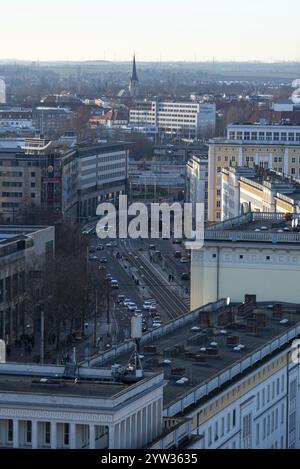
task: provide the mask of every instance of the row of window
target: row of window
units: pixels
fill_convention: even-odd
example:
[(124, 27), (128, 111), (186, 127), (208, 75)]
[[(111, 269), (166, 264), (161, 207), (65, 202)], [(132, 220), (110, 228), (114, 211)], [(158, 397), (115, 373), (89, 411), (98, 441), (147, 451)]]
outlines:
[(281, 141), (300, 142), (300, 132), (277, 132), (279, 131), (274, 132), (266, 131), (268, 132), (259, 131), (261, 132), (252, 131), (254, 132), (246, 131), (229, 131), (228, 135), (230, 140), (265, 141)]
[(215, 421), (213, 425), (209, 426), (206, 432), (204, 432), (204, 445), (207, 440), (207, 446), (209, 447), (220, 438), (224, 438), (225, 432), (228, 433), (234, 429), (236, 425), (236, 412), (235, 408), (232, 412), (228, 412), (226, 418), (224, 415), (220, 421)]

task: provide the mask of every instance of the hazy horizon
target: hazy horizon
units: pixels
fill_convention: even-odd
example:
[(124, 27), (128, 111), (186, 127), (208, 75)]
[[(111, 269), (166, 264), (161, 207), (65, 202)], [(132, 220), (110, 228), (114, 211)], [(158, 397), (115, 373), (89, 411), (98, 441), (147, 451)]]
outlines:
[(295, 0), (287, 0), (284, 9), (275, 7), (272, 0), (253, 0), (249, 4), (238, 0), (216, 1), (212, 3), (202, 2), (198, 0), (187, 0), (183, 3), (178, 0), (152, 0), (151, 4), (143, 4), (137, 0), (115, 0), (113, 4), (97, 0), (54, 0), (41, 2), (37, 0), (13, 0), (1, 7), (1, 19), (0, 42), (5, 45), (0, 52), (2, 60), (18, 60), (47, 62), (68, 61), (94, 61), (99, 60), (128, 62), (135, 50), (139, 62), (203, 62), (212, 61), (214, 56), (216, 62), (296, 62), (300, 61), (300, 40), (298, 32), (298, 19), (300, 12), (300, 4)]

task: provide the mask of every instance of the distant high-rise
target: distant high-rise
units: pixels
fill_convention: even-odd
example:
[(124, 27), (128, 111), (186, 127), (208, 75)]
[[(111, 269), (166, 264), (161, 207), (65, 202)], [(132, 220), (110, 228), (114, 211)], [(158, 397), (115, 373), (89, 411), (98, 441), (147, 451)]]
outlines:
[(131, 96), (134, 97), (138, 97), (139, 93), (139, 82), (136, 69), (136, 62), (135, 55), (134, 53), (133, 60), (133, 66), (132, 73), (129, 85), (129, 91)]
[(0, 104), (5, 104), (6, 102), (6, 85), (4, 79), (0, 77)]

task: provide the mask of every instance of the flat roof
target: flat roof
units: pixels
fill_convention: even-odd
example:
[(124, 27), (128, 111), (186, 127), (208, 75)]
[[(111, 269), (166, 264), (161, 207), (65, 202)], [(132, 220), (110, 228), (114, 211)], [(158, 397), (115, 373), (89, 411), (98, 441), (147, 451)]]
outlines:
[(114, 379), (110, 369), (102, 368), (97, 370), (78, 366), (74, 368), (74, 377), (67, 377), (64, 365), (48, 365), (24, 364), (8, 362), (4, 364), (0, 364), (0, 392), (15, 393), (37, 394), (44, 395), (102, 399), (113, 399), (125, 393), (129, 390), (135, 389), (135, 393), (143, 392), (144, 388), (140, 389), (138, 388), (148, 381), (156, 380), (150, 386), (161, 382), (161, 377), (156, 373), (144, 373), (143, 377), (134, 381), (134, 380), (123, 381)]
[[(293, 214), (290, 219), (286, 219), (286, 214), (282, 213), (262, 212), (249, 212), (249, 213), (218, 223), (206, 227), (204, 237), (206, 242), (240, 242), (263, 243), (270, 244), (272, 247), (279, 243), (287, 245), (300, 245), (300, 214)], [(298, 223), (298, 227), (292, 227), (295, 219)]]
[[(287, 324), (281, 324), (278, 319), (273, 319), (273, 303), (259, 303), (251, 310), (251, 314), (265, 315), (265, 327), (258, 328), (256, 333), (247, 332), (245, 317), (234, 323), (229, 323), (221, 327), (208, 327), (200, 322), (201, 312), (197, 318), (186, 323), (171, 332), (156, 338), (151, 342), (145, 343), (141, 350), (143, 368), (147, 371), (163, 372), (166, 382), (164, 389), (164, 407), (168, 407), (172, 403), (181, 398), (206, 381), (247, 356), (250, 353), (262, 348), (276, 337), (284, 334), (296, 324), (300, 324), (300, 304), (294, 304), (282, 303), (282, 318), (288, 319)], [(238, 343), (245, 347), (239, 351), (235, 351), (232, 346), (225, 345), (229, 335), (238, 336)], [(201, 352), (201, 348), (209, 348), (212, 342), (217, 342), (218, 355), (209, 355), (205, 352)], [(208, 313), (212, 322), (216, 323), (218, 315), (227, 311), (226, 307), (221, 307), (216, 312)], [(128, 358), (128, 354), (115, 358), (112, 362), (124, 363)], [(206, 355), (207, 362), (198, 362), (199, 355)], [(185, 384), (176, 383), (182, 377), (189, 378)], [(178, 370), (177, 376), (171, 373), (173, 368)], [(152, 353), (148, 352), (150, 346), (156, 347)], [(236, 308), (238, 304), (229, 306)]]

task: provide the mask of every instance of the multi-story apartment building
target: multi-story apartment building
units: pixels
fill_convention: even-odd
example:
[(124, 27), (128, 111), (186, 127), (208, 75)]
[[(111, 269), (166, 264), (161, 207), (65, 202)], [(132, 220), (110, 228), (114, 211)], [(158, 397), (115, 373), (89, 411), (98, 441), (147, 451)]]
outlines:
[(208, 133), (213, 134), (215, 128), (216, 118), (216, 105), (207, 103), (204, 104), (191, 101), (181, 102), (164, 102), (158, 99), (151, 101), (138, 101), (130, 111), (129, 123), (133, 126), (144, 125), (149, 125), (157, 128), (159, 133), (190, 137), (195, 138), (199, 135)]
[(217, 300), (223, 297), (229, 297), (234, 301), (242, 301), (244, 291), (250, 291), (256, 295), (259, 301), (279, 300), (297, 302), (300, 294), (295, 286), (300, 280), (300, 233), (297, 225), (300, 219), (300, 214), (294, 214), (290, 217), (282, 213), (268, 213), (250, 212), (245, 215), (207, 227), (204, 234), (204, 247), (200, 250), (192, 250), (191, 259), (191, 307), (195, 308)]
[(65, 132), (73, 129), (74, 117), (74, 113), (69, 108), (59, 107), (45, 107), (41, 106), (34, 109), (32, 115), (34, 127), (45, 137), (50, 137), (63, 135)]
[[(291, 356), (294, 340), (300, 337), (299, 303), (257, 302), (255, 295), (246, 295), (242, 304), (223, 299), (195, 310), (144, 335), (141, 342), (142, 364), (145, 371), (154, 370), (164, 372), (165, 384), (163, 395), (163, 415), (165, 419), (187, 418), (191, 420), (193, 439), (185, 439), (183, 434), (180, 447), (204, 449), (300, 448), (299, 411), (299, 374), (300, 368), (298, 360)], [(130, 343), (115, 347), (113, 354), (109, 351), (87, 360), (86, 365), (97, 367), (107, 363), (125, 363), (129, 355)], [(155, 444), (150, 444), (151, 448), (168, 448), (168, 437)]]
[[(26, 300), (25, 296), (30, 278), (34, 278), (37, 285), (46, 265), (50, 265), (54, 255), (54, 227), (20, 226), (6, 225), (8, 226), (0, 226), (0, 309), (0, 339), (4, 339), (8, 346), (18, 340), (20, 335), (24, 333), (27, 323), (25, 305)], [(31, 320), (35, 321), (35, 313), (38, 313), (38, 301), (31, 311), (32, 315)]]
[(32, 116), (32, 109), (13, 108), (7, 109), (0, 110), (0, 133), (17, 133), (23, 131), (33, 132), (34, 130)]
[(196, 203), (204, 203), (204, 220), (207, 220), (208, 198), (208, 160), (207, 156), (192, 156), (187, 163), (186, 168), (186, 179), (185, 202), (193, 204), (193, 219), (196, 215)]
[(247, 167), (231, 167), (228, 169), (222, 169), (222, 190), (221, 219), (224, 220), (238, 216), (249, 211), (261, 212), (300, 213), (300, 181), (290, 176), (285, 176), (280, 173), (260, 167), (251, 168)]
[(209, 151), (209, 188), (208, 219), (211, 221), (221, 221), (221, 205), (222, 199), (221, 188), (221, 174), (222, 168), (228, 168), (231, 166), (247, 166), (252, 167), (256, 165), (296, 177), (300, 176), (300, 126), (294, 125), (232, 124), (227, 127), (227, 138), (217, 138), (210, 140)]
[(51, 141), (42, 139), (28, 139), (22, 142), (16, 140), (15, 145), (5, 143), (4, 147), (0, 147), (0, 182), (1, 186), (0, 201), (0, 214), (7, 220), (13, 222), (21, 216), (24, 211), (39, 208), (55, 214), (59, 217), (73, 221), (95, 215), (97, 203), (104, 198), (117, 199), (119, 193), (125, 191), (127, 176), (128, 147), (123, 144), (114, 144), (74, 145), (72, 140)]

